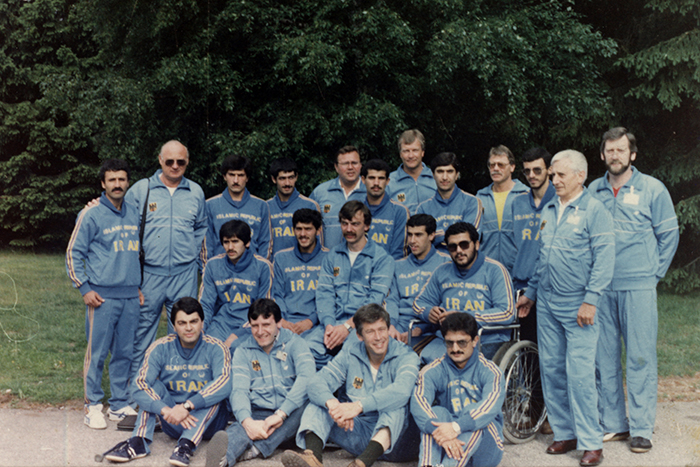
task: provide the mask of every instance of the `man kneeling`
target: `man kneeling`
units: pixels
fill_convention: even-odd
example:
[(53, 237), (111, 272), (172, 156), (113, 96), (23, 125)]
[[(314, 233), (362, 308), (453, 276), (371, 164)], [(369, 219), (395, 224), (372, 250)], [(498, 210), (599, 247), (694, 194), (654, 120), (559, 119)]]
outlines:
[[(304, 412), (296, 439), (298, 446), (305, 449), (301, 454), (287, 450), (281, 458), (285, 467), (322, 467), (322, 453), (325, 443), (330, 440), (357, 457), (349, 466), (370, 467), (378, 457), (393, 462), (403, 462), (415, 457), (416, 451), (410, 448), (416, 444), (417, 439), (411, 439), (409, 427), (408, 404), (418, 371), (419, 357), (406, 345), (389, 337), (390, 316), (383, 308), (375, 303), (359, 307), (353, 318), (359, 340), (345, 345), (337, 356), (313, 377), (308, 386), (309, 404)], [(342, 386), (347, 398), (346, 402), (339, 401), (332, 393)]]
[(249, 308), (248, 317), (252, 335), (244, 339), (234, 353), (232, 364), (233, 371), (230, 401), (236, 420), (227, 430), (217, 433), (207, 448), (207, 466), (232, 466), (238, 461), (249, 460), (258, 457), (269, 457), (280, 443), (295, 437), (307, 399), (307, 383), (315, 372), (315, 362), (307, 344), (302, 338), (290, 330), (279, 327), (281, 319), (281, 309), (273, 300), (262, 298), (254, 301)]
[(157, 415), (160, 419), (163, 432), (174, 438), (178, 438), (178, 443), (170, 458), (170, 463), (175, 466), (186, 467), (192, 454), (201, 440), (211, 438), (213, 434), (225, 427), (229, 414), (221, 402), (230, 394), (230, 353), (220, 340), (202, 333), (204, 314), (202, 307), (196, 299), (184, 296), (173, 304), (170, 318), (176, 334), (170, 334), (154, 342), (146, 352), (144, 361), (132, 385), (133, 396), (140, 408), (132, 437), (116, 446), (105, 455), (106, 459), (115, 462), (127, 462), (133, 459), (144, 457), (150, 453), (149, 445), (152, 441)]
[(505, 385), (502, 372), (494, 363), (481, 355), (478, 346), (478, 327), (475, 318), (467, 313), (455, 313), (446, 317), (440, 325), (447, 353), (422, 369), (411, 402), (411, 412), (421, 432), (419, 467), (442, 465), (446, 467), (469, 465), (484, 467), (497, 466), (500, 462), (503, 454), (502, 433), (503, 426), (502, 411), (505, 394)]

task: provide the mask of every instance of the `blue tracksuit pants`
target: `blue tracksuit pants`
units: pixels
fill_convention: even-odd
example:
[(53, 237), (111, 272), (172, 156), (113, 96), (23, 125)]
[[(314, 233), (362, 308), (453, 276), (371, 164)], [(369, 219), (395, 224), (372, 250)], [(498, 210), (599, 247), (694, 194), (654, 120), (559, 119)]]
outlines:
[[(422, 433), (418, 466), (467, 467), (471, 466), (482, 467), (496, 467), (501, 461), (504, 449), (495, 423), (492, 423), (484, 429), (473, 431), (468, 431), (460, 433), (457, 438), (465, 443), (463, 447), (464, 455), (461, 459), (453, 459), (447, 456), (443, 448), (438, 445), (430, 434)], [(439, 422), (453, 422), (453, 416), (446, 408), (439, 406), (433, 406), (432, 410), (436, 413)]]
[(162, 309), (165, 304), (168, 324), (168, 333), (174, 332), (170, 319), (170, 313), (173, 303), (183, 297), (197, 297), (197, 282), (198, 264), (195, 260), (185, 272), (172, 276), (153, 275), (145, 270), (141, 290), (144, 297), (144, 305), (140, 307), (140, 314), (137, 327), (134, 348), (134, 353), (130, 375), (133, 379), (141, 366), (147, 349), (155, 340)]
[(538, 342), (543, 391), (550, 424), (554, 433), (554, 441), (578, 439), (577, 449), (582, 450), (593, 450), (602, 449), (603, 431), (598, 418), (597, 391), (595, 381), (595, 358), (600, 326), (600, 319), (597, 312), (593, 325), (579, 327), (576, 320), (579, 306), (562, 308), (553, 306), (539, 294), (538, 299)]
[[(657, 303), (657, 294), (655, 289), (609, 292), (604, 294), (599, 303), (600, 329), (596, 359), (598, 379), (598, 404), (601, 423), (605, 432), (612, 432), (616, 433), (630, 431), (631, 436), (638, 436), (651, 440), (654, 427), (657, 401), (657, 356), (656, 349), (658, 320)], [(629, 423), (626, 414), (621, 362), (621, 344), (620, 335), (624, 341), (626, 352), (626, 375), (629, 412)]]
[(87, 347), (83, 367), (85, 402), (86, 406), (100, 403), (105, 394), (101, 387), (104, 363), (107, 356), (111, 350), (111, 357), (109, 365), (110, 395), (109, 403), (111, 410), (119, 410), (127, 405), (129, 397), (128, 387), (130, 367), (133, 355), (134, 339), (139, 312), (139, 303), (138, 298), (125, 299), (113, 299), (109, 298), (98, 308), (86, 307), (86, 327)]

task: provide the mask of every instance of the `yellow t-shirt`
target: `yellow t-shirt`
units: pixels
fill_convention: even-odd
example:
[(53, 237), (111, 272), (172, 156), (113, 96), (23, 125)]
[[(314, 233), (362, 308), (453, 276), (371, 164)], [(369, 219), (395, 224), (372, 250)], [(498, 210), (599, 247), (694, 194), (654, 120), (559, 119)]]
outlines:
[(498, 226), (499, 231), (501, 228), (503, 213), (507, 197), (510, 191), (504, 192), (493, 192), (496, 209), (497, 212)]

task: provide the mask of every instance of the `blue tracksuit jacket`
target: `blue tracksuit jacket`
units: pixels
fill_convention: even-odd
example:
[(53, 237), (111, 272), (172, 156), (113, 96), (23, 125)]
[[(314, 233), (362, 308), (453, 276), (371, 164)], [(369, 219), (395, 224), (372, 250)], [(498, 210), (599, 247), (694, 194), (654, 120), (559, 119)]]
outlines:
[(326, 247), (331, 248), (341, 243), (343, 240), (338, 214), (343, 205), (348, 201), (353, 200), (364, 202), (366, 198), (366, 186), (360, 181), (357, 189), (355, 189), (346, 200), (343, 188), (341, 187), (339, 177), (336, 177), (317, 186), (313, 191), (310, 196), (313, 201), (317, 202), (320, 207), (324, 222), (323, 231), (323, 240)]
[(615, 229), (615, 269), (610, 288), (615, 291), (622, 290), (633, 290), (655, 288), (657, 283), (665, 274), (670, 265), (679, 242), (678, 224), (672, 200), (668, 191), (660, 181), (652, 177), (641, 173), (634, 166), (632, 178), (621, 188), (616, 198), (608, 181), (607, 174), (591, 183), (588, 189), (592, 196), (601, 201), (612, 215)]
[(162, 276), (173, 276), (186, 271), (201, 255), (207, 227), (207, 220), (204, 194), (200, 186), (187, 178), (183, 178), (172, 196), (160, 179), (161, 169), (148, 179), (141, 179), (129, 189), (124, 200), (137, 206), (139, 218), (141, 217), (149, 186), (148, 203), (144, 235), (145, 271), (151, 274)]
[(391, 317), (391, 323), (401, 332), (407, 332), (409, 322), (417, 317), (413, 310), (413, 303), (416, 297), (437, 267), (441, 265), (452, 261), (449, 255), (432, 248), (423, 260), (419, 260), (412, 253), (402, 260), (396, 261), (394, 276), (390, 293), (386, 302), (386, 308)]
[(554, 306), (577, 308), (583, 303), (596, 306), (603, 292), (609, 285), (613, 276), (615, 245), (612, 217), (603, 204), (591, 196), (590, 191), (585, 188), (583, 194), (566, 207), (558, 225), (559, 198), (555, 197), (543, 208), (540, 235), (541, 248), (534, 276), (530, 279), (525, 295), (532, 300), (536, 300), (538, 293)]
[(505, 202), (501, 226), (499, 231), (495, 202), (492, 189), (493, 183), (477, 192), (476, 196), (481, 200), (484, 211), (481, 226), (482, 239), (480, 245), (480, 253), (485, 255), (502, 263), (511, 273), (515, 259), (516, 251), (513, 226), (513, 211), (512, 206), (514, 198), (519, 194), (529, 192), (529, 188), (516, 179), (514, 186), (508, 194)]
[(358, 308), (369, 303), (383, 304), (389, 292), (394, 273), (395, 261), (378, 245), (369, 240), (351, 267), (346, 241), (335, 247), (323, 259), (316, 295), (316, 308), (319, 320), (323, 327), (345, 321), (354, 315)]
[(228, 397), (231, 389), (230, 377), (231, 367), (230, 353), (221, 341), (205, 334), (201, 336), (193, 350), (183, 349), (177, 334), (171, 334), (157, 340), (148, 348), (143, 363), (132, 385), (133, 397), (141, 409), (147, 412), (158, 414), (166, 405), (154, 390), (153, 385), (158, 380), (165, 386), (176, 403), (183, 403), (187, 400), (191, 401), (197, 409), (210, 407)]
[(207, 258), (225, 253), (219, 237), (221, 226), (227, 222), (236, 219), (244, 221), (248, 224), (252, 231), (251, 235), (250, 248), (256, 254), (264, 258), (269, 258), (272, 247), (272, 234), (270, 226), (270, 212), (268, 204), (263, 200), (250, 194), (246, 187), (241, 201), (233, 201), (227, 188), (220, 194), (208, 199), (206, 203), (207, 215), (209, 223), (206, 238)]
[(280, 328), (278, 336), (269, 354), (264, 351), (251, 335), (235, 350), (232, 362), (232, 387), (230, 402), (236, 420), (241, 422), (252, 415), (252, 408), (258, 409), (281, 410), (288, 415), (301, 406), (307, 401), (307, 384), (315, 373), (315, 362), (304, 339), (286, 329)]
[(248, 310), (252, 302), (259, 298), (270, 298), (272, 275), (272, 266), (270, 262), (247, 249), (236, 264), (232, 264), (226, 255), (221, 255), (214, 257), (207, 263), (203, 275), (199, 299), (205, 314), (205, 330), (212, 328), (217, 329), (211, 334), (218, 338), (225, 340), (235, 330), (247, 325), (247, 318)]
[(102, 192), (99, 205), (83, 209), (77, 217), (76, 224), (67, 248), (66, 261), (67, 272), (74, 286), (84, 295), (93, 289), (104, 298), (131, 298), (138, 297), (138, 289), (141, 279), (138, 255), (139, 249), (139, 225), (140, 219), (136, 206), (123, 202), (120, 212)]
[(405, 172), (402, 164), (393, 172), (389, 176), (390, 180), (387, 188), (387, 192), (393, 200), (397, 201), (405, 205), (411, 214), (415, 213), (417, 208), (420, 203), (429, 199), (436, 195), (436, 185), (431, 169), (422, 162), (422, 171), (417, 180)]
[(417, 213), (423, 213), (432, 215), (436, 219), (437, 227), (436, 235), (433, 243), (435, 247), (442, 251), (447, 252), (444, 242), (444, 236), (445, 232), (450, 225), (460, 221), (471, 223), (480, 231), (482, 211), (483, 211), (481, 201), (475, 196), (465, 192), (455, 186), (452, 195), (447, 200), (443, 200), (441, 196), (436, 192), (434, 196), (421, 204), (417, 208)]
[[(416, 313), (427, 323), (430, 310), (433, 306), (441, 306), (448, 311), (458, 311), (471, 313), (480, 325), (509, 324), (513, 320), (515, 308), (513, 288), (509, 274), (503, 265), (479, 253), (471, 268), (467, 270), (461, 270), (452, 262), (439, 266), (434, 272), (415, 300), (413, 307)], [(486, 332), (482, 337), (483, 344), (507, 341), (510, 337), (510, 331)]]
[(406, 207), (385, 195), (379, 205), (370, 205), (367, 199), (364, 200), (372, 215), (372, 220), (370, 230), (368, 234), (370, 239), (381, 246), (395, 259), (402, 259), (405, 255), (406, 223), (410, 214)]
[[(292, 221), (293, 214), (298, 210), (305, 208), (320, 211), (318, 203), (302, 195), (295, 188), (288, 201), (282, 202), (277, 194), (272, 198), (267, 201), (269, 207), (270, 213), (272, 236), (272, 254), (271, 258), (279, 251), (285, 249), (294, 247), (296, 243)], [(320, 238), (322, 244), (323, 238), (321, 233)]]
[(515, 238), (516, 255), (512, 275), (516, 291), (525, 288), (529, 279), (533, 276), (540, 249), (540, 232), (539, 228), (543, 209), (556, 194), (554, 185), (550, 182), (543, 198), (540, 202), (539, 206), (535, 206), (532, 192), (522, 193), (515, 197), (512, 204), (513, 214), (513, 229)]
[(272, 297), (280, 307), (283, 319), (292, 322), (296, 322), (306, 319), (310, 319), (314, 325), (318, 325), (318, 318), (316, 310), (316, 291), (322, 262), (329, 250), (317, 242), (313, 252), (306, 254), (300, 252), (297, 245), (279, 252), (274, 256), (274, 278), (272, 286)]

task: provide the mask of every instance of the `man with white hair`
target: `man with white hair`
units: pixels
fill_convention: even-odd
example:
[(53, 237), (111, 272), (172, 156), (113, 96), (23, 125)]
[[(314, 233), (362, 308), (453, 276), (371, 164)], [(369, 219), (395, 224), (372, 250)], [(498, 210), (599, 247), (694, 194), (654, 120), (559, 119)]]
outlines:
[(526, 316), (537, 299), (539, 353), (543, 387), (549, 419), (554, 435), (554, 442), (545, 450), (549, 454), (562, 454), (577, 449), (585, 451), (579, 465), (585, 467), (598, 465), (602, 459), (603, 431), (598, 418), (598, 401), (595, 380), (595, 358), (600, 324), (596, 317), (596, 309), (599, 300), (612, 280), (615, 248), (612, 217), (603, 204), (592, 196), (583, 185), (587, 175), (587, 162), (584, 155), (574, 149), (557, 153), (552, 160), (552, 180), (557, 196), (543, 210), (540, 227), (541, 248), (534, 276), (529, 280), (526, 292), (517, 302), (520, 317)]

